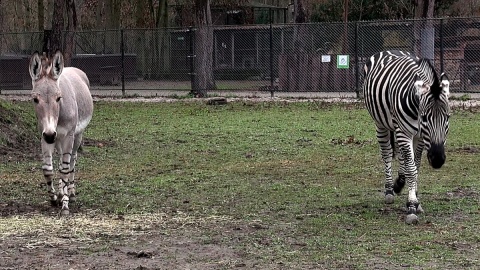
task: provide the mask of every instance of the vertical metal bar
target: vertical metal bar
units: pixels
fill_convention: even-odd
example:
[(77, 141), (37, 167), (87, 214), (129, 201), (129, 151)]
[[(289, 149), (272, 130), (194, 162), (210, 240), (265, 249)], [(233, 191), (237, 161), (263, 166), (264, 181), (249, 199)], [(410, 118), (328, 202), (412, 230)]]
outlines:
[(355, 85), (356, 97), (358, 98), (360, 97), (359, 90), (359, 66), (358, 47), (358, 23), (359, 22), (355, 21), (354, 34), (354, 46), (355, 68), (356, 86)]
[(274, 83), (273, 64), (273, 28), (272, 23), (273, 18), (272, 14), (272, 10), (273, 9), (269, 8), (270, 20), (270, 32), (269, 42), (270, 48), (270, 87), (271, 97), (274, 97)]
[(234, 69), (235, 69), (235, 41), (234, 34), (233, 30), (230, 34), (231, 42), (231, 68)]
[(440, 69), (442, 74), (444, 71), (444, 43), (443, 36), (444, 38), (443, 27), (444, 21), (442, 18), (440, 21), (440, 56)]
[(190, 74), (191, 86), (190, 95), (191, 93), (194, 97), (196, 94), (196, 90), (194, 86), (195, 75), (194, 68), (194, 56), (195, 58), (194, 51), (194, 36), (193, 27), (190, 27), (188, 31), (189, 33), (189, 54), (187, 57), (189, 58), (190, 62)]
[(121, 29), (120, 31), (121, 35), (121, 39), (120, 44), (121, 44), (120, 48), (121, 52), (121, 75), (122, 93), (122, 97), (124, 97), (126, 96), (125, 89), (125, 59), (124, 40), (124, 29)]

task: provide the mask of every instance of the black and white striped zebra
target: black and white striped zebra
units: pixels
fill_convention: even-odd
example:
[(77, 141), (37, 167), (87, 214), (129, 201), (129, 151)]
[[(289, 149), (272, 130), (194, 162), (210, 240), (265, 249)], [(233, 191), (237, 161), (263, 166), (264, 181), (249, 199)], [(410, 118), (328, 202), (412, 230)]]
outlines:
[[(446, 75), (442, 74), (439, 79), (432, 65), (428, 59), (420, 59), (407, 52), (397, 51), (385, 51), (373, 55), (364, 66), (365, 77), (363, 87), (363, 92), (367, 109), (375, 122), (377, 135), (385, 168), (385, 203), (393, 203), (394, 193), (400, 193), (406, 182), (408, 187), (407, 214), (406, 222), (410, 224), (418, 222), (417, 213), (423, 212), (417, 197), (417, 176), (423, 150), (427, 150), (427, 157), (430, 164), (433, 168), (440, 168), (444, 164), (446, 157), (444, 148), (449, 126), (450, 109), (448, 100), (449, 92), (449, 81)], [(395, 147), (399, 147), (398, 158), (400, 164), (396, 181), (394, 182), (392, 176), (392, 162), (395, 157)]]

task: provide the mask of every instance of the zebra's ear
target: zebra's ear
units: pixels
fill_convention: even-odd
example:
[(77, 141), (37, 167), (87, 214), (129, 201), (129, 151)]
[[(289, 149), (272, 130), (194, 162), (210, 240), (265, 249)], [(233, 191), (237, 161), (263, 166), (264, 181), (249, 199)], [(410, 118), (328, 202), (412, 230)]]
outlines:
[(442, 92), (448, 97), (450, 93), (449, 90), (449, 83), (448, 76), (444, 73), (442, 73), (441, 76), (441, 81), (440, 85), (442, 89)]
[(62, 53), (59, 51), (57, 51), (54, 56), (53, 58), (51, 71), (51, 75), (53, 79), (57, 80), (62, 72), (64, 67), (64, 59)]
[(31, 56), (29, 66), (29, 72), (32, 79), (34, 81), (38, 80), (41, 76), (42, 70), (42, 66), (40, 57), (37, 51)]
[(414, 85), (417, 92), (417, 96), (421, 96), (426, 93), (430, 90), (430, 86), (424, 83), (424, 81), (417, 75), (415, 75), (415, 81)]

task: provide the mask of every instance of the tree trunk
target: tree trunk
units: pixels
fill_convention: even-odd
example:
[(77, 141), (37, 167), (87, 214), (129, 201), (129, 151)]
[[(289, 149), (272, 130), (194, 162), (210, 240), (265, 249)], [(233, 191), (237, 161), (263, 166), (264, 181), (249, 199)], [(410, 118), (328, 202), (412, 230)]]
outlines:
[(196, 30), (194, 34), (194, 53), (196, 56), (194, 59), (194, 74), (195, 72), (194, 83), (192, 91), (194, 95), (200, 97), (207, 97), (207, 90), (216, 89), (216, 87), (213, 76), (213, 34), (212, 21), (210, 9), (210, 0), (195, 0), (195, 12), (194, 10)]
[(62, 50), (62, 32), (64, 29), (65, 24), (64, 22), (65, 4), (65, 0), (54, 0), (54, 7), (52, 21), (52, 28), (51, 39), (49, 43), (49, 47), (47, 53), (50, 57), (54, 55), (57, 50)]
[(156, 22), (156, 28), (159, 30), (157, 34), (158, 42), (155, 43), (156, 45), (155, 51), (158, 53), (158, 62), (155, 66), (163, 73), (168, 72), (170, 69), (169, 61), (170, 57), (169, 52), (170, 52), (169, 48), (168, 35), (167, 27), (168, 27), (168, 0), (160, 0), (158, 6)]
[(71, 64), (71, 56), (73, 55), (74, 51), (75, 34), (77, 27), (77, 18), (75, 2), (74, 0), (66, 0), (67, 2), (67, 31), (66, 35), (65, 44), (64, 56), (65, 66), (70, 66)]
[(0, 32), (6, 32), (4, 28), (4, 7), (2, 3), (2, 0), (0, 0)]
[(420, 20), (415, 23), (414, 30), (414, 51), (417, 56), (427, 58), (433, 60), (434, 58), (434, 42), (435, 34), (432, 19), (434, 10), (435, 0), (416, 0), (415, 15), (415, 19), (426, 19), (423, 21)]
[(121, 2), (120, 0), (107, 0), (105, 3), (106, 22), (106, 26), (107, 30), (112, 30), (106, 33), (106, 41), (105, 45), (107, 48), (105, 53), (114, 53), (119, 51), (120, 44), (117, 30), (120, 28), (121, 22), (120, 14)]
[(42, 0), (37, 0), (37, 5), (38, 13), (37, 17), (38, 23), (38, 31), (43, 31), (44, 29), (44, 1)]

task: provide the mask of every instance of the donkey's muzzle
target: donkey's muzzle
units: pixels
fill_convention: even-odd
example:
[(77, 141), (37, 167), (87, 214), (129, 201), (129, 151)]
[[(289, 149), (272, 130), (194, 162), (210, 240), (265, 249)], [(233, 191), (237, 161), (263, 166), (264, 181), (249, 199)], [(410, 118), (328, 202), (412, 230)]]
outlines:
[(51, 144), (52, 144), (55, 142), (56, 134), (57, 136), (56, 132), (50, 133), (43, 132), (42, 136), (46, 143)]
[(430, 148), (427, 153), (427, 157), (432, 168), (437, 169), (441, 168), (445, 162), (446, 158), (444, 145), (442, 144), (432, 144)]

